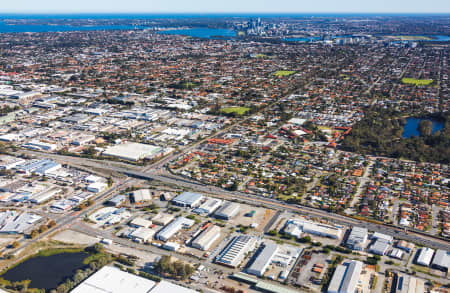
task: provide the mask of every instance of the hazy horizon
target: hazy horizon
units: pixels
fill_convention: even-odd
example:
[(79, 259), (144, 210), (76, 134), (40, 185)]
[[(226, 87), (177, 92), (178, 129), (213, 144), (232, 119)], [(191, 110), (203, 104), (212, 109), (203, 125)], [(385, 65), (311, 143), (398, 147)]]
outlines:
[(357, 0), (320, 0), (312, 2), (307, 2), (295, 0), (280, 0), (275, 2), (267, 0), (248, 0), (244, 1), (234, 0), (225, 1), (227, 3), (205, 0), (194, 0), (190, 1), (178, 0), (154, 0), (150, 1), (140, 0), (117, 1), (111, 0), (99, 0), (95, 1), (85, 0), (79, 0), (75, 2), (70, 2), (55, 0), (18, 0), (13, 2), (3, 3), (0, 9), (0, 14), (255, 14), (259, 13), (270, 14), (450, 14), (450, 1), (444, 0), (432, 0), (428, 1), (414, 0), (398, 0), (394, 1), (388, 0), (374, 1), (367, 3)]

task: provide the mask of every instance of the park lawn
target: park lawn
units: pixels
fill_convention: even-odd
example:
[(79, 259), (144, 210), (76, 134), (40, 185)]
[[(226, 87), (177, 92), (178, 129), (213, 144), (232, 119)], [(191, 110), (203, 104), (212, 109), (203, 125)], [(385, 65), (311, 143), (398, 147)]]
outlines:
[(295, 71), (288, 71), (284, 70), (280, 70), (274, 73), (274, 75), (278, 77), (291, 76), (289, 75), (295, 74)]
[(220, 111), (227, 114), (234, 113), (237, 115), (243, 115), (250, 110), (250, 108), (244, 107), (230, 107), (226, 108), (222, 108)]
[(433, 80), (431, 79), (422, 79), (406, 78), (402, 78), (402, 83), (407, 84), (409, 84), (419, 86), (427, 86), (433, 83)]

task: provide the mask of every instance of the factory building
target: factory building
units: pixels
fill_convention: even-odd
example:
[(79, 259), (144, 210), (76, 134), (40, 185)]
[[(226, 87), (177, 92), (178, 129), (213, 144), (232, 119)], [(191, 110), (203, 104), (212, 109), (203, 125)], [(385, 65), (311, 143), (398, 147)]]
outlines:
[(431, 265), (432, 265), (433, 268), (446, 272), (450, 271), (449, 270), (450, 264), (450, 252), (448, 251), (443, 250), (439, 249), (440, 250), (437, 250)]
[(104, 191), (108, 186), (106, 183), (100, 182), (90, 183), (86, 188), (86, 190), (90, 192), (97, 193)]
[(246, 254), (254, 249), (256, 242), (255, 238), (245, 235), (237, 236), (232, 239), (229, 243), (216, 257), (215, 262), (222, 265), (234, 268), (238, 267), (245, 257)]
[(392, 236), (384, 234), (377, 232), (375, 232), (371, 237), (371, 239), (378, 240), (383, 240), (388, 243), (391, 244), (392, 244), (394, 239), (393, 238)]
[(13, 234), (19, 234), (27, 232), (32, 227), (42, 219), (42, 217), (38, 215), (29, 213), (24, 213), (20, 214), (15, 211), (10, 210), (8, 211), (0, 212), (0, 233)]
[(173, 199), (172, 198), (172, 203), (179, 206), (185, 207), (189, 207), (191, 208), (199, 206), (201, 202), (203, 199), (203, 195), (198, 193), (188, 192), (184, 192)]
[(356, 292), (356, 288), (362, 271), (363, 266), (363, 262), (351, 260), (343, 263), (342, 265), (338, 265), (334, 273), (328, 288), (328, 293), (352, 293)]
[(189, 228), (195, 223), (194, 220), (188, 219), (184, 217), (179, 217), (166, 226), (161, 230), (157, 234), (156, 238), (162, 241), (167, 241), (173, 236), (180, 230), (184, 227), (184, 229)]
[(57, 149), (57, 145), (55, 144), (44, 142), (37, 140), (33, 140), (23, 145), (23, 147), (34, 150), (53, 151)]
[(132, 192), (131, 197), (134, 203), (148, 202), (152, 200), (152, 196), (150, 190), (148, 189), (141, 189)]
[(236, 216), (239, 212), (240, 210), (240, 206), (238, 203), (230, 202), (226, 202), (225, 204), (216, 211), (214, 215), (218, 218), (220, 219), (229, 220)]
[(174, 220), (175, 216), (170, 214), (164, 213), (159, 213), (154, 217), (152, 218), (152, 222), (157, 225), (165, 226), (169, 224), (170, 222)]
[(120, 206), (121, 204), (125, 202), (126, 198), (125, 195), (124, 195), (118, 194), (120, 195), (117, 195), (107, 201), (107, 205), (113, 206), (116, 207)]
[(416, 263), (423, 266), (429, 266), (433, 257), (435, 251), (433, 249), (426, 247), (420, 249), (420, 252), (417, 258)]
[(323, 237), (327, 237), (329, 238), (336, 239), (340, 238), (342, 234), (342, 230), (338, 228), (329, 225), (325, 225), (320, 223), (316, 223), (308, 221), (295, 219), (289, 219), (286, 224), (284, 231), (289, 235), (293, 236), (300, 239), (302, 233), (306, 233)]
[(37, 194), (31, 199), (30, 198), (30, 202), (36, 204), (40, 204), (47, 201), (51, 199), (56, 195), (61, 192), (61, 189), (57, 188), (52, 188), (52, 189), (41, 192)]
[(389, 242), (388, 242), (384, 239), (378, 238), (372, 245), (369, 249), (369, 252), (374, 254), (382, 256), (385, 255), (389, 247)]
[(262, 244), (253, 262), (249, 268), (247, 269), (247, 273), (261, 277), (262, 276), (263, 276), (268, 266), (271, 264), (272, 260), (278, 251), (278, 245), (272, 242), (267, 242), (263, 244)]
[(201, 233), (192, 243), (192, 247), (205, 251), (209, 249), (214, 242), (215, 241), (220, 237), (220, 233), (221, 231), (220, 227), (219, 227), (215, 225), (211, 225), (211, 226)]
[(415, 277), (403, 274), (395, 274), (394, 276), (392, 288), (391, 292), (398, 293), (421, 293), (426, 292), (425, 287), (425, 282), (421, 279), (415, 278)]
[(366, 242), (368, 238), (368, 230), (367, 228), (357, 227), (353, 227), (353, 228), (347, 240), (346, 245), (351, 249), (362, 251)]
[(414, 249), (415, 245), (412, 243), (404, 241), (405, 240), (401, 240), (397, 242), (396, 247), (405, 251), (409, 253)]
[(21, 173), (27, 174), (36, 173), (41, 175), (45, 175), (47, 173), (58, 170), (62, 167), (61, 164), (55, 162), (49, 159), (42, 159), (44, 160), (32, 161), (29, 163), (19, 166), (18, 167), (18, 172)]
[(152, 158), (156, 157), (161, 154), (163, 154), (163, 150), (161, 147), (131, 142), (130, 143), (126, 143), (113, 146), (104, 151), (103, 155), (117, 158), (130, 161), (134, 161), (136, 162), (145, 158)]
[(142, 228), (140, 227), (148, 228), (152, 225), (152, 221), (150, 221), (140, 217), (135, 217), (129, 224), (130, 226), (136, 228)]
[(209, 215), (211, 214), (219, 208), (222, 203), (222, 200), (213, 198), (208, 198), (206, 201), (193, 211), (193, 212), (198, 214), (201, 215)]
[(156, 232), (155, 230), (149, 228), (141, 227), (132, 232), (129, 236), (133, 241), (140, 243), (145, 243), (149, 242), (152, 239)]

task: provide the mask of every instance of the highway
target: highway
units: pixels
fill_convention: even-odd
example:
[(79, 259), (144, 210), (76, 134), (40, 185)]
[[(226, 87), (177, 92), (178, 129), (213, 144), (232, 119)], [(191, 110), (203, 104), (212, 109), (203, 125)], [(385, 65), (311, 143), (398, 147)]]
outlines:
[[(323, 210), (297, 205), (292, 205), (269, 198), (237, 191), (235, 192), (228, 191), (214, 186), (210, 186), (178, 176), (173, 175), (164, 170), (164, 166), (159, 162), (144, 168), (129, 164), (98, 160), (73, 157), (28, 151), (26, 153), (38, 156), (51, 158), (57, 161), (69, 164), (86, 166), (124, 174), (131, 177), (148, 180), (154, 180), (188, 189), (213, 195), (224, 199), (235, 200), (252, 205), (258, 205), (277, 210), (285, 210), (302, 214), (307, 216), (323, 218), (341, 225), (365, 227), (370, 230), (390, 235), (398, 239), (409, 241), (425, 246), (450, 251), (450, 241), (429, 235), (423, 234), (410, 228), (406, 231), (402, 228), (388, 225), (378, 224), (328, 212)], [(68, 223), (76, 218), (76, 216), (70, 216), (63, 221), (63, 223)], [(117, 186), (110, 191), (119, 189), (121, 186)], [(96, 201), (95, 206), (101, 204), (101, 202)], [(131, 182), (129, 177), (126, 182)], [(83, 211), (83, 215), (87, 213), (87, 211)]]

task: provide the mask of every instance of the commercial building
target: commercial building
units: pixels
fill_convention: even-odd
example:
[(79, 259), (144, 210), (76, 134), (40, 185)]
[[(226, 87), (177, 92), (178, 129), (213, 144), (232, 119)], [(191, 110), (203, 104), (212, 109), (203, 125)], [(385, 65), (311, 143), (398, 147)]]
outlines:
[(447, 272), (449, 271), (450, 263), (450, 252), (448, 251), (443, 250), (439, 249), (440, 250), (437, 250), (432, 262), (431, 266), (436, 269), (441, 270), (445, 272)]
[(47, 173), (58, 170), (62, 167), (61, 164), (55, 162), (49, 159), (42, 159), (44, 160), (33, 161), (17, 167), (18, 171), (18, 172), (26, 174), (36, 173), (41, 175), (45, 175)]
[(171, 251), (177, 251), (180, 247), (180, 245), (179, 244), (175, 242), (169, 242), (171, 241), (164, 243), (162, 247), (164, 249)]
[(220, 227), (219, 227), (215, 225), (212, 225), (209, 227), (198, 236), (192, 243), (192, 247), (205, 251), (209, 249), (214, 242), (215, 241), (220, 237), (220, 233), (221, 231)]
[(134, 241), (140, 243), (144, 243), (148, 242), (152, 239), (156, 232), (155, 230), (148, 228), (142, 227), (137, 229), (130, 234), (130, 238)]
[(302, 232), (323, 237), (329, 237), (327, 238), (337, 239), (342, 236), (342, 230), (338, 228), (332, 226), (319, 223), (316, 223), (308, 221), (295, 219), (289, 219), (286, 224), (284, 231), (288, 234), (297, 238), (301, 237)]
[(156, 237), (158, 239), (163, 241), (167, 241), (173, 236), (180, 230), (183, 228), (189, 228), (195, 223), (193, 220), (185, 218), (186, 217), (179, 217), (159, 231)]
[(254, 237), (245, 235), (240, 235), (242, 236), (237, 236), (232, 239), (229, 243), (216, 257), (215, 262), (226, 266), (234, 268), (238, 267), (245, 257), (246, 254), (251, 251), (255, 248), (256, 241)]
[(396, 247), (405, 251), (409, 253), (414, 249), (415, 245), (412, 243), (404, 241), (405, 240), (401, 240), (397, 242)]
[(175, 216), (170, 214), (164, 213), (159, 213), (154, 217), (152, 219), (152, 223), (153, 223), (157, 225), (165, 226), (169, 224), (170, 222), (174, 220)]
[(133, 190), (131, 197), (132, 195), (132, 198), (135, 203), (148, 202), (152, 200), (152, 196), (149, 189), (142, 189), (134, 191)]
[(388, 243), (391, 244), (393, 243), (393, 237), (389, 235), (384, 234), (377, 232), (375, 232), (371, 237), (371, 239), (378, 240), (383, 240)]
[(57, 149), (57, 145), (55, 144), (44, 142), (37, 140), (33, 140), (23, 145), (23, 147), (34, 150), (53, 151)]
[(21, 234), (26, 232), (37, 223), (43, 218), (39, 215), (28, 213), (24, 213), (20, 214), (15, 211), (6, 211), (0, 213), (0, 233), (13, 234)]
[(148, 220), (145, 219), (140, 217), (135, 217), (129, 224), (130, 226), (136, 228), (142, 228), (140, 227), (148, 228), (152, 225), (152, 221)]
[(372, 245), (369, 249), (369, 253), (370, 252), (374, 254), (382, 256), (385, 255), (389, 247), (389, 243), (384, 239), (377, 239)]
[(271, 264), (272, 260), (278, 251), (278, 245), (272, 242), (266, 242), (261, 245), (259, 252), (254, 256), (254, 260), (250, 267), (247, 269), (247, 273), (261, 277), (262, 276), (263, 276), (266, 271), (267, 267)]
[(423, 266), (429, 266), (433, 257), (435, 251), (433, 249), (426, 247), (422, 248), (421, 248), (417, 258), (416, 263)]
[(208, 198), (206, 201), (193, 211), (194, 212), (200, 215), (209, 215), (211, 214), (219, 208), (222, 203), (222, 200), (214, 198)]
[(360, 251), (364, 249), (365, 244), (368, 238), (368, 230), (367, 228), (357, 227), (353, 227), (352, 231), (348, 237), (346, 244), (349, 248)]
[(125, 195), (124, 195), (118, 194), (120, 195), (117, 195), (107, 201), (107, 205), (113, 206), (115, 207), (119, 206), (123, 203), (124, 203), (126, 199)]
[(225, 204), (216, 211), (214, 215), (218, 218), (220, 219), (229, 220), (236, 216), (239, 212), (240, 210), (240, 206), (238, 203), (230, 202), (226, 202)]
[(155, 286), (155, 282), (123, 271), (117, 268), (105, 266), (80, 284), (75, 289), (70, 292), (75, 293), (121, 293), (125, 292), (142, 293), (148, 293)]
[(114, 157), (125, 160), (132, 161), (137, 161), (141, 160), (145, 158), (149, 158), (150, 159), (158, 156), (158, 155), (163, 153), (163, 149), (161, 147), (150, 145), (131, 142), (130, 143), (126, 143), (113, 146), (106, 149), (103, 153), (103, 155), (108, 156)]
[(405, 252), (397, 248), (393, 249), (388, 253), (388, 256), (393, 257), (391, 258), (402, 259), (404, 254), (404, 253)]
[(173, 203), (179, 206), (186, 207), (191, 207), (191, 208), (199, 206), (204, 197), (203, 196), (202, 194), (190, 192), (184, 192), (173, 199), (172, 198), (172, 203)]
[(329, 285), (328, 289), (328, 293), (355, 293), (356, 289), (362, 270), (363, 266), (363, 262), (351, 260), (343, 263), (342, 265), (338, 265), (334, 273)]
[(403, 274), (396, 274), (394, 277), (393, 285), (392, 286), (394, 290), (391, 290), (391, 292), (398, 293), (421, 293), (426, 292), (425, 289), (425, 282), (421, 279), (415, 278), (415, 277)]
[(109, 186), (105, 183), (101, 182), (94, 182), (96, 183), (92, 183), (87, 186), (86, 189), (90, 192), (98, 193), (103, 191)]
[(61, 189), (57, 188), (52, 188), (48, 190), (46, 190), (35, 195), (30, 200), (30, 202), (36, 204), (40, 204), (47, 201), (51, 199), (56, 195), (61, 192)]

